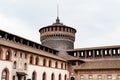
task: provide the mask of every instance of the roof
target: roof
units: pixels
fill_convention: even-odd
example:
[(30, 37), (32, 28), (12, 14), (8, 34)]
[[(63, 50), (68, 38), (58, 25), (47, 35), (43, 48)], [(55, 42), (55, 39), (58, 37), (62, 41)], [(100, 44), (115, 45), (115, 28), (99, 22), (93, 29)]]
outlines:
[(91, 69), (120, 69), (120, 60), (108, 60), (104, 61), (94, 61), (86, 62), (77, 67), (74, 67), (75, 70), (84, 70), (88, 69), (86, 70)]
[(8, 34), (10, 38), (13, 37), (15, 37), (21, 39), (25, 41), (28, 41), (34, 44), (39, 45), (42, 47), (53, 50), (53, 51), (58, 52), (59, 52), (59, 51), (49, 47), (42, 45), (41, 44), (30, 40), (17, 35), (10, 33), (0, 29), (0, 36), (3, 36), (4, 34)]
[(78, 59), (80, 58), (76, 57), (69, 55), (62, 55), (61, 57), (67, 60), (80, 60)]
[(54, 51), (59, 52), (57, 50), (47, 47), (35, 42), (29, 40), (21, 37), (7, 32), (0, 29), (0, 45), (1, 45), (13, 48), (18, 49), (24, 51), (30, 52), (36, 54), (47, 57), (59, 60), (66, 61), (66, 60), (52, 53), (50, 53), (50, 52), (43, 49), (40, 49), (36, 47), (35, 48), (31, 46), (26, 45), (19, 42), (15, 42), (12, 40), (6, 39), (2, 37), (4, 34), (8, 34), (11, 39), (11, 35), (13, 37), (19, 38), (25, 40), (26, 40), (35, 44), (40, 45), (40, 47), (42, 47), (53, 50)]
[(44, 27), (39, 30), (39, 33), (42, 29), (46, 28), (56, 26), (64, 27), (73, 29), (76, 33), (77, 32), (76, 29), (75, 29), (71, 27), (69, 27), (60, 22), (59, 16), (58, 18), (57, 16), (56, 22), (51, 25)]

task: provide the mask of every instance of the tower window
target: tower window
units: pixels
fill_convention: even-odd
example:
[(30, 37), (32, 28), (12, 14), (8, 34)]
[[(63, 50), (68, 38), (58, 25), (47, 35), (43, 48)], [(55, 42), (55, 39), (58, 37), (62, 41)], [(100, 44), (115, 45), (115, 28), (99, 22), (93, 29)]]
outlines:
[(49, 62), (49, 67), (52, 67), (52, 63), (50, 59)]
[(43, 62), (43, 66), (46, 66), (46, 59), (44, 59)]
[(102, 80), (102, 76), (100, 75), (98, 75), (98, 80)]
[(120, 80), (120, 75), (118, 75), (118, 80)]
[(34, 64), (39, 65), (39, 57), (36, 57), (36, 63)]
[(81, 56), (83, 56), (83, 52), (81, 52)]
[(114, 54), (116, 54), (116, 50), (114, 48), (113, 53)]
[(25, 59), (27, 59), (27, 53), (25, 53)]
[(12, 80), (15, 80), (15, 76), (14, 75)]
[(24, 70), (27, 70), (27, 63), (25, 63), (24, 66)]
[(108, 80), (112, 80), (112, 76), (110, 75), (108, 75)]
[(99, 51), (96, 51), (96, 54), (99, 55)]
[(91, 56), (91, 51), (87, 52), (89, 53), (89, 56)]
[(7, 51), (6, 54), (6, 60), (10, 60), (10, 55), (11, 55), (10, 51)]
[(67, 69), (67, 65), (65, 63), (65, 71)]
[(63, 69), (63, 63), (61, 63), (61, 69)]
[(118, 54), (120, 54), (120, 49), (118, 49)]
[(55, 68), (58, 68), (58, 64), (56, 60), (55, 64)]
[(13, 64), (13, 68), (16, 69), (16, 64), (17, 66), (16, 60)]
[(61, 31), (61, 27), (59, 27), (59, 31)]
[(84, 80), (84, 78), (82, 74), (80, 77), (80, 80)]
[(93, 78), (91, 74), (89, 77), (89, 80), (93, 80)]
[(22, 53), (20, 53), (20, 58), (22, 58)]
[(31, 64), (33, 64), (33, 56), (31, 56), (29, 62)]

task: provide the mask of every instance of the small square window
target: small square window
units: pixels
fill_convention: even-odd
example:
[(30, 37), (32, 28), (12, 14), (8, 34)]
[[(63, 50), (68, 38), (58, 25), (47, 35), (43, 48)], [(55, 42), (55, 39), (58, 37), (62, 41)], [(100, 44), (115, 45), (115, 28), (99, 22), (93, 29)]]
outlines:
[(80, 80), (83, 80), (84, 78), (84, 76), (82, 74), (80, 77)]
[(89, 80), (92, 80), (93, 79), (92, 75), (89, 75)]
[(102, 80), (102, 76), (100, 75), (98, 75), (98, 80)]
[(112, 80), (112, 76), (110, 75), (108, 75), (108, 80)]
[(120, 75), (118, 75), (118, 80), (120, 80)]

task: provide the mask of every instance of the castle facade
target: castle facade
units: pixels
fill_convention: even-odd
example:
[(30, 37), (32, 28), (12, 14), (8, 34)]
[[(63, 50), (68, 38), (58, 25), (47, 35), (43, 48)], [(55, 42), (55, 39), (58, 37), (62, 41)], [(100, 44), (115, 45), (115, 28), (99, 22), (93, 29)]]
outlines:
[(75, 34), (77, 31), (73, 28), (65, 25), (60, 22), (59, 17), (57, 17), (56, 22), (51, 25), (44, 27), (39, 30), (40, 34), (40, 36), (41, 44), (32, 41), (8, 32), (1, 30), (0, 31), (0, 80), (120, 80), (120, 45), (112, 46), (93, 47), (87, 48), (82, 48), (74, 49)]

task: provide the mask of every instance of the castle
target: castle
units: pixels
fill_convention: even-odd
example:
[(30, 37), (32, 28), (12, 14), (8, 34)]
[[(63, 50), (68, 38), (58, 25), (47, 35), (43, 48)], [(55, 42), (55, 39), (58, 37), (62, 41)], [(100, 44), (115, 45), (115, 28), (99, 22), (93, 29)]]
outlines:
[(74, 45), (76, 29), (73, 28), (65, 25), (61, 23), (59, 17), (57, 17), (56, 22), (51, 25), (44, 27), (39, 30), (40, 34), (40, 36), (41, 44), (34, 42), (24, 38), (11, 33), (5, 32), (7, 31), (0, 30), (0, 80), (120, 80), (120, 47), (119, 45), (113, 46), (91, 47), (87, 48), (82, 48), (74, 49)]

